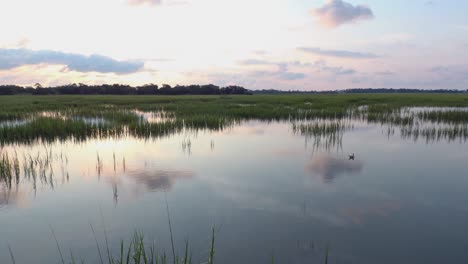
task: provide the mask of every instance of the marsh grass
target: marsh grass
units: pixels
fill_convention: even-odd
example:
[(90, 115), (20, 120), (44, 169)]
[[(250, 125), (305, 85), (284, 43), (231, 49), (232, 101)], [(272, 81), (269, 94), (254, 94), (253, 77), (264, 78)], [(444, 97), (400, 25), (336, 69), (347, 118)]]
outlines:
[(432, 111), (424, 111), (417, 114), (418, 118), (424, 121), (429, 121), (435, 123), (447, 123), (458, 124), (467, 123), (468, 121), (468, 111), (457, 111), (453, 110), (441, 111), (430, 110)]
[(11, 151), (15, 155), (10, 155), (7, 151), (0, 152), (0, 183), (2, 183), (10, 190), (14, 184), (19, 185), (22, 179), (32, 183), (33, 190), (36, 191), (38, 182), (48, 186), (53, 189), (56, 183), (54, 166), (60, 165), (62, 172), (62, 177), (68, 176), (68, 158), (61, 153), (61, 155), (54, 154), (51, 149), (49, 150), (45, 149), (36, 153), (23, 153), (21, 161), (16, 151)]
[[(294, 123), (301, 120), (359, 120), (385, 125), (405, 127), (428, 121), (439, 123), (462, 124), (468, 121), (468, 111), (459, 111), (455, 109), (448, 111), (431, 110), (420, 113), (407, 112), (408, 107), (416, 106), (435, 107), (468, 107), (468, 95), (402, 94), (347, 94), (345, 95), (266, 95), (244, 96), (54, 96), (47, 97), (19, 96), (8, 96), (0, 97), (0, 120), (28, 120), (13, 126), (0, 126), (0, 144), (18, 143), (29, 144), (40, 142), (47, 142), (71, 140), (80, 142), (92, 138), (96, 139), (114, 137), (132, 136), (145, 139), (164, 137), (184, 131), (198, 131), (202, 130), (221, 131), (237, 125), (247, 120), (278, 121), (290, 121)], [(314, 130), (318, 128), (297, 128), (302, 131)], [(330, 134), (336, 133), (332, 128)]]
[[(100, 264), (166, 264), (170, 263), (179, 264), (193, 264), (193, 258), (190, 249), (189, 242), (185, 240), (184, 250), (182, 255), (178, 255), (174, 253), (172, 260), (168, 258), (165, 252), (157, 250), (154, 243), (147, 243), (143, 233), (135, 232), (135, 233), (128, 243), (121, 239), (117, 253), (113, 253), (107, 241), (107, 234), (105, 234), (105, 247), (107, 251), (107, 259), (105, 260), (101, 249), (102, 247), (99, 242), (93, 225), (90, 225), (95, 241)], [(70, 251), (70, 261), (66, 261), (61, 249), (61, 247), (53, 229), (50, 227), (59, 255), (60, 261), (62, 264), (67, 263), (73, 264), (78, 263), (75, 258), (71, 250)], [(214, 240), (215, 234), (213, 230), (210, 247), (209, 258), (206, 263), (214, 264), (215, 247)], [(9, 248), (13, 264), (15, 264), (14, 257), (10, 246)], [(82, 258), (79, 263), (86, 263)]]
[(7, 184), (8, 187), (11, 187), (13, 171), (13, 167), (10, 161), (8, 154), (2, 154), (0, 158), (0, 179)]
[(427, 142), (427, 143), (440, 141), (441, 140), (446, 140), (450, 142), (456, 141), (459, 142), (466, 142), (468, 139), (468, 125), (455, 125), (448, 127), (421, 127), (417, 126), (415, 127), (400, 127), (400, 134), (402, 138), (409, 139), (416, 141), (421, 138)]
[[(242, 118), (269, 119), (294, 117), (301, 118), (305, 116), (312, 116), (333, 117), (346, 115), (348, 109), (360, 106), (368, 106), (369, 112), (385, 112), (398, 108), (416, 106), (439, 107), (445, 106), (458, 107), (468, 106), (468, 95), (430, 94), (358, 94), (326, 95), (303, 95), (266, 95), (244, 96), (80, 96), (76, 95), (70, 96), (46, 96), (42, 97), (28, 96), (1, 96), (0, 101), (0, 120), (4, 119), (13, 120), (35, 113), (45, 111), (64, 111), (73, 112), (77, 115), (90, 116), (96, 116), (95, 113), (106, 113), (130, 112), (134, 109), (155, 112), (162, 111), (173, 114), (179, 117), (189, 117), (193, 115), (201, 115), (225, 116)], [(135, 120), (138, 116), (126, 114), (124, 118), (128, 122), (128, 118)], [(120, 120), (116, 115), (115, 120)]]
[[(155, 248), (154, 243), (149, 246), (145, 245), (145, 241), (144, 236), (142, 233), (135, 232), (133, 239), (132, 239), (127, 246), (124, 241), (120, 241), (120, 250), (116, 256), (110, 256), (108, 260), (108, 264), (138, 264), (142, 263), (147, 264), (167, 264), (169, 260), (165, 252), (158, 252)], [(193, 262), (189, 252), (189, 245), (187, 241), (185, 245), (185, 250), (184, 254), (180, 257), (176, 255), (173, 260), (173, 263), (178, 264), (192, 264)]]
[(306, 137), (306, 139), (312, 139), (314, 149), (323, 148), (328, 150), (333, 147), (341, 148), (342, 144), (342, 140), (344, 132), (353, 128), (353, 126), (345, 120), (337, 120), (331, 121), (318, 120), (311, 122), (293, 122), (292, 127), (293, 133)]

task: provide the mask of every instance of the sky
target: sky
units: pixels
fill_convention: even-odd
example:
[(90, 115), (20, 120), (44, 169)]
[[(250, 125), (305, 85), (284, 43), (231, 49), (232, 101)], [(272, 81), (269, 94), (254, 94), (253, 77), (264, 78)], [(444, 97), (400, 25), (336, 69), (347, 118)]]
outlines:
[(0, 5), (0, 84), (33, 85), (37, 83), (54, 86), (75, 83), (97, 84), (112, 83), (139, 85), (151, 83), (177, 85), (197, 84), (240, 85), (250, 89), (311, 90), (330, 90), (352, 88), (369, 88), (468, 89), (468, 15), (468, 1), (461, 0), (258, 0), (52, 0), (1, 0)]

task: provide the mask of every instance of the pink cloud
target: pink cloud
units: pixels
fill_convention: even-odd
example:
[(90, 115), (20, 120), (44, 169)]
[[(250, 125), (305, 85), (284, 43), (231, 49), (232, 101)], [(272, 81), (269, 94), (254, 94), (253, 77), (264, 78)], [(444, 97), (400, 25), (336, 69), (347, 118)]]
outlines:
[(353, 6), (352, 4), (345, 2), (341, 0), (327, 0), (326, 4), (319, 8), (312, 10), (311, 14), (318, 19), (319, 23), (326, 27), (337, 27), (343, 24), (348, 23), (354, 23), (361, 20), (372, 19), (374, 16), (372, 11), (368, 6), (359, 5)]

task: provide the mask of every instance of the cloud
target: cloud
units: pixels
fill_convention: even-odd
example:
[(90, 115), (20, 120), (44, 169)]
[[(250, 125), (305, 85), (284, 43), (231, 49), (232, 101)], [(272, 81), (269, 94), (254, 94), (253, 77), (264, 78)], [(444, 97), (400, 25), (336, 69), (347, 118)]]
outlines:
[(348, 3), (341, 0), (327, 0), (326, 4), (319, 8), (312, 10), (312, 15), (316, 17), (323, 26), (328, 27), (337, 27), (343, 24), (350, 23), (354, 23), (361, 20), (372, 19), (374, 16), (372, 11), (368, 6), (358, 5), (354, 6)]
[(265, 55), (268, 53), (264, 50), (255, 50), (253, 53), (257, 55)]
[(346, 68), (339, 66), (328, 66), (325, 60), (318, 60), (313, 63), (302, 63), (298, 61), (288, 62), (272, 62), (265, 60), (251, 59), (247, 59), (249, 60), (240, 61), (241, 66), (242, 65), (264, 66), (273, 65), (279, 68), (275, 71), (259, 71), (255, 72), (255, 75), (260, 76), (272, 75), (273, 76), (279, 77), (284, 80), (295, 80), (302, 79), (307, 76), (303, 73), (294, 72), (290, 71), (290, 67), (294, 67), (312, 71), (317, 73), (326, 72), (331, 73), (335, 75), (349, 75), (357, 73), (354, 69)]
[(375, 54), (371, 53), (366, 53), (350, 51), (342, 50), (328, 50), (319, 48), (309, 47), (299, 47), (298, 50), (309, 53), (325, 56), (344, 58), (366, 59), (371, 58), (378, 58), (379, 56)]
[(369, 201), (368, 204), (362, 205), (354, 205), (347, 207), (341, 209), (340, 211), (346, 216), (351, 219), (352, 222), (356, 224), (364, 224), (368, 218), (375, 217), (381, 217), (388, 218), (394, 213), (400, 210), (402, 206), (401, 206), (400, 202), (392, 200), (385, 200), (383, 201)]
[(0, 185), (0, 209), (3, 207), (8, 205), (23, 208), (28, 207), (30, 203), (29, 198), (28, 200), (27, 192), (20, 190), (17, 187), (13, 189), (8, 189), (4, 184)]
[(239, 62), (239, 64), (244, 65), (271, 65), (276, 63), (274, 63), (266, 60), (252, 59), (247, 59)]
[(23, 37), (13, 41), (13, 42), (0, 45), (0, 49), (23, 49), (27, 47), (30, 43), (31, 42), (30, 39)]
[(143, 5), (160, 5), (162, 2), (162, 0), (128, 0), (128, 2), (129, 4), (134, 6)]
[(429, 72), (435, 77), (438, 82), (443, 83), (458, 82), (467, 81), (468, 79), (468, 64), (463, 64), (459, 65), (449, 65), (437, 66), (430, 69)]
[[(279, 81), (286, 81), (289, 88), (293, 87), (293, 81), (304, 80), (313, 76), (320, 78), (320, 76), (329, 78), (328, 82), (342, 76), (352, 75), (356, 73), (356, 70), (339, 66), (329, 66), (325, 60), (318, 60), (311, 63), (296, 61), (271, 61), (264, 59), (247, 59), (247, 60), (238, 61), (239, 65), (251, 67), (268, 67), (267, 69), (257, 70), (250, 70), (241, 74), (225, 73), (221, 73), (209, 74), (208, 78), (216, 83), (231, 84), (235, 83), (249, 87), (261, 85), (264, 88), (269, 88), (277, 86)], [(244, 78), (239, 78), (240, 74)]]
[(306, 77), (306, 75), (302, 73), (288, 72), (283, 72), (279, 74), (279, 77), (284, 80), (297, 80), (302, 79)]
[(144, 63), (135, 61), (118, 61), (112, 58), (100, 55), (92, 55), (88, 56), (77, 54), (46, 50), (41, 50), (37, 51), (26, 49), (0, 49), (0, 70), (12, 69), (20, 66), (29, 65), (45, 64), (54, 65), (65, 65), (68, 70), (83, 72), (90, 72), (111, 73), (124, 74), (133, 73), (143, 68)]
[(375, 75), (384, 76), (392, 76), (396, 74), (395, 72), (389, 71), (382, 71), (378, 72), (375, 72)]
[(317, 72), (328, 72), (337, 75), (349, 75), (357, 73), (354, 69), (346, 68), (339, 66), (328, 66), (325, 60), (318, 60), (311, 64), (301, 64), (310, 67)]
[[(198, 72), (189, 72), (185, 74), (190, 78), (194, 78), (197, 81), (214, 83), (222, 86), (238, 84), (251, 89), (268, 89), (301, 90), (308, 89), (313, 82), (316, 88), (319, 85), (326, 85), (327, 89), (337, 89), (335, 82), (345, 83), (345, 81), (358, 72), (354, 69), (340, 66), (330, 65), (324, 60), (319, 60), (312, 62), (290, 61), (278, 61), (254, 58), (238, 61), (238, 65), (243, 67), (229, 71), (219, 71), (202, 73)], [(348, 88), (348, 84), (343, 84), (342, 88)]]
[(442, 75), (458, 75), (467, 76), (468, 74), (468, 64), (461, 64), (459, 65), (448, 65), (438, 66), (434, 67), (429, 70), (432, 73)]
[(286, 80), (295, 80), (302, 79), (306, 77), (306, 75), (302, 73), (293, 72), (289, 71), (289, 67), (287, 63), (280, 63), (282, 64), (278, 64), (278, 69), (277, 74), (281, 79)]
[(289, 70), (289, 62), (271, 62), (266, 60), (252, 59), (248, 59), (239, 62), (239, 64), (247, 66), (268, 66), (270, 65), (278, 67), (276, 71), (257, 71), (252, 74), (260, 77), (261, 76), (270, 76), (277, 77), (283, 80), (296, 80), (305, 78), (307, 76), (303, 73), (297, 72), (293, 72)]
[(430, 72), (437, 73), (449, 73), (451, 67), (447, 66), (436, 66), (432, 68), (431, 67)]

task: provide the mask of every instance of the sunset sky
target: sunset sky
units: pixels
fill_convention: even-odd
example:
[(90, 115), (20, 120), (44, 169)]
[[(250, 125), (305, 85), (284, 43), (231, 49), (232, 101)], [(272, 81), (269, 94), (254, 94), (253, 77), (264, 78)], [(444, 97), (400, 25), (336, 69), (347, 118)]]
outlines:
[(0, 8), (0, 84), (32, 85), (39, 82), (43, 85), (117, 83), (136, 85), (148, 83), (163, 84), (214, 84), (222, 86), (236, 84), (251, 89), (316, 90), (341, 89), (357, 87), (379, 87), (437, 89), (468, 89), (468, 1), (454, 0), (241, 0), (232, 1), (217, 0), (1, 0)]

